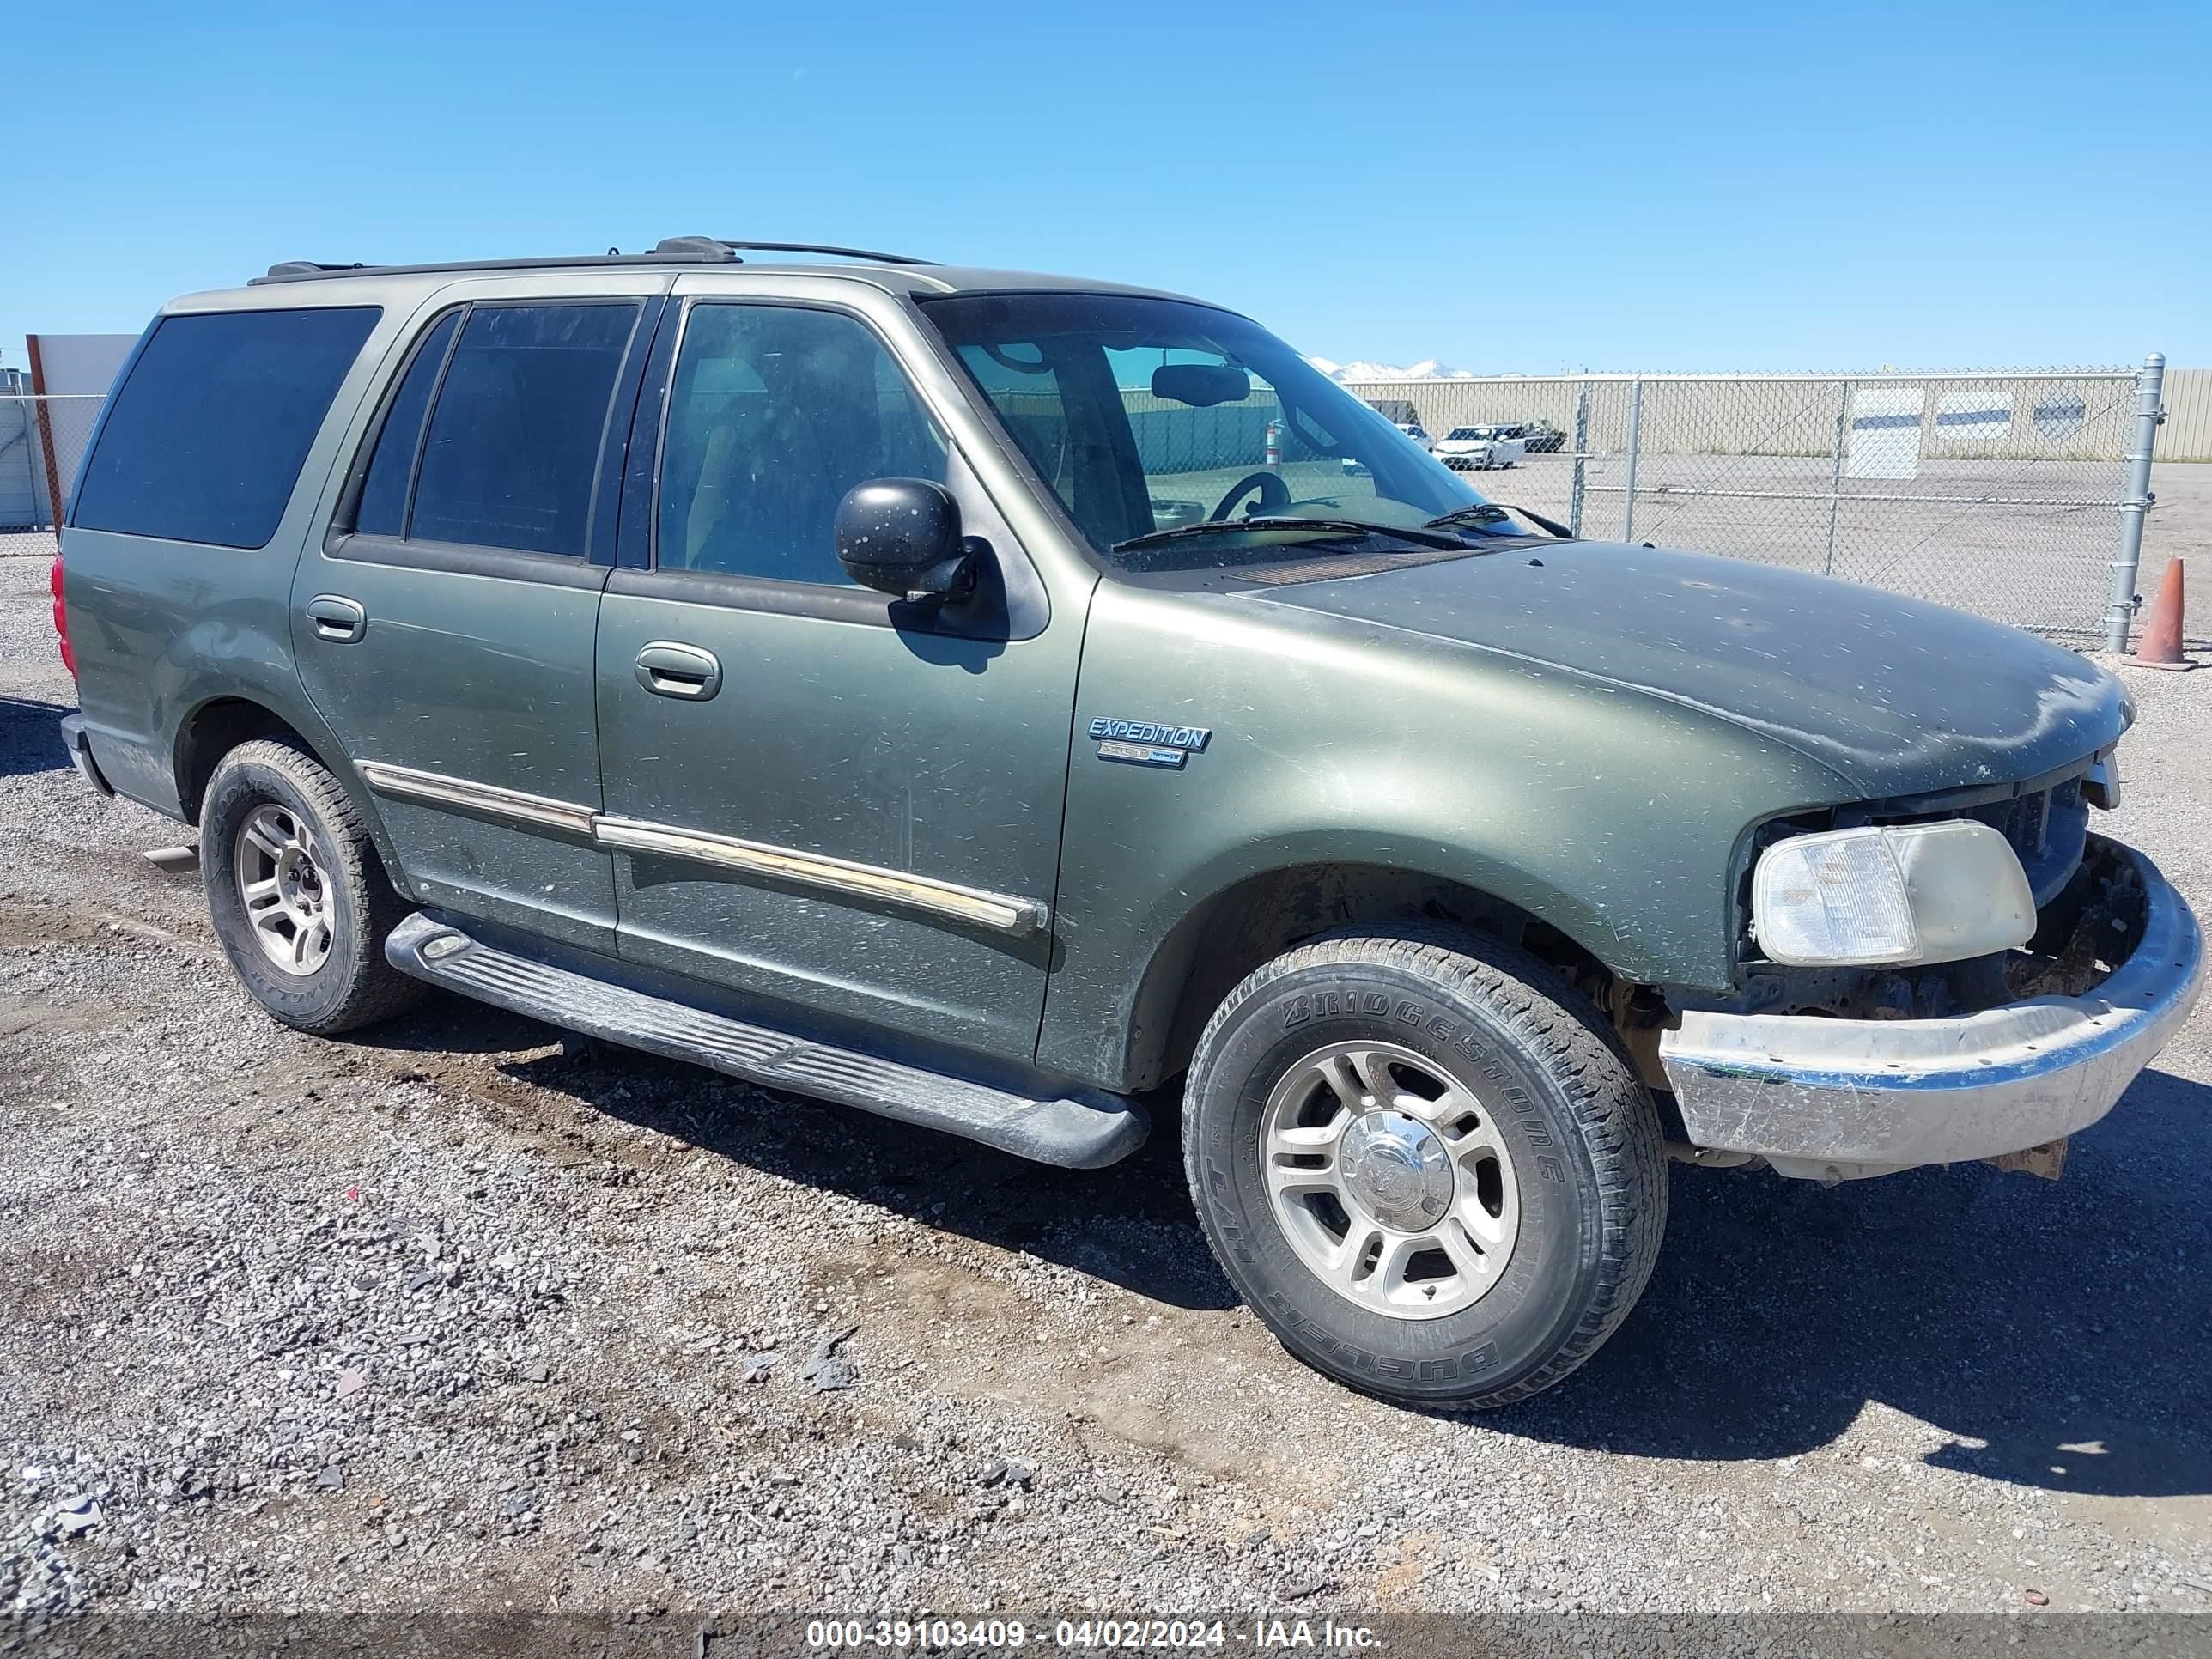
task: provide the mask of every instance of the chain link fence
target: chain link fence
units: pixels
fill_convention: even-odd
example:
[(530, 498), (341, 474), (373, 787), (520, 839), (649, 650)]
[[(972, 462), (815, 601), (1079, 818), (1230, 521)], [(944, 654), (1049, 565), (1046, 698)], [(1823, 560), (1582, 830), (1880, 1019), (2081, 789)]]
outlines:
[(52, 556), (57, 550), (58, 503), (64, 503), (105, 398), (98, 395), (65, 396), (0, 393), (0, 556)]
[[(2111, 636), (2116, 577), (2131, 517), (2138, 532), (2149, 505), (2130, 461), (2148, 451), (2139, 410), (2148, 367), (1847, 376), (1590, 375), (1349, 383), (1351, 392), (1400, 416), (1410, 410), (1433, 440), (1467, 427), (1521, 427), (1529, 452), (1516, 467), (1475, 476), (1484, 495), (1563, 520), (1581, 534), (1705, 550), (1814, 571), (1899, 591), (2057, 636)], [(0, 556), (53, 554), (56, 516), (88, 444), (103, 398), (0, 392)], [(1270, 394), (1209, 410), (1171, 405), (1133, 390), (1125, 393), (1139, 447), (1156, 471), (1168, 452), (1202, 484), (1244, 472), (1262, 453), (1288, 471), (1306, 465), (1324, 485), (1333, 463), (1307, 454)], [(2155, 568), (2118, 586), (2153, 588)]]
[(2091, 368), (1848, 376), (1584, 376), (1352, 383), (1346, 389), (1379, 407), (1410, 403), (1432, 440), (1468, 426), (1528, 426), (1533, 452), (1514, 471), (1486, 472), (1474, 481), (1486, 495), (1564, 520), (1582, 534), (1722, 553), (1878, 586), (2057, 635), (2103, 635), (2128, 522), (2147, 510), (2129, 465), (2140, 444), (2139, 382), (2154, 370)]

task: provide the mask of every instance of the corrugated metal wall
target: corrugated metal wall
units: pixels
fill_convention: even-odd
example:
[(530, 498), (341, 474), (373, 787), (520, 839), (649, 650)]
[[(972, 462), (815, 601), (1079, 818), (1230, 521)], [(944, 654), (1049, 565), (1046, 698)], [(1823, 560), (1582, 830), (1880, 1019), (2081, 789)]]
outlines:
[[(2133, 371), (2075, 374), (2031, 370), (2015, 374), (1871, 374), (1859, 377), (1652, 375), (1642, 378), (1641, 447), (1648, 453), (1808, 456), (1832, 453), (1841, 401), (1858, 389), (1917, 387), (1923, 390), (1923, 450), (1932, 459), (2116, 460), (2132, 438)], [(1411, 401), (1432, 437), (1458, 425), (1542, 419), (1571, 433), (1579, 386), (1586, 377), (1591, 386), (1589, 448), (1595, 453), (1624, 453), (1633, 376), (1595, 375), (1346, 383), (1364, 401)], [(2168, 417), (2157, 445), (2159, 459), (2212, 461), (2212, 368), (2168, 369), (2164, 394)]]
[(47, 521), (36, 430), (29, 401), (0, 397), (0, 532), (42, 525)]
[[(1583, 375), (1347, 383), (1346, 390), (1371, 404), (1407, 405), (1436, 436), (1460, 425), (1545, 420), (1565, 435), (1566, 455), (1537, 454), (1498, 494), (1583, 531), (1808, 568), (2052, 633), (2100, 636), (2138, 428), (2136, 368), (1835, 375)], [(2156, 457), (2181, 470), (2166, 474), (2176, 505), (2194, 488), (2200, 464), (2212, 463), (2212, 369), (2167, 370)], [(2138, 587), (2152, 592), (2167, 556), (2187, 550), (2189, 519), (2163, 513), (2151, 521)]]
[(2160, 460), (2212, 461), (2212, 368), (2169, 368), (2163, 394), (2167, 419), (2160, 434), (2156, 453)]

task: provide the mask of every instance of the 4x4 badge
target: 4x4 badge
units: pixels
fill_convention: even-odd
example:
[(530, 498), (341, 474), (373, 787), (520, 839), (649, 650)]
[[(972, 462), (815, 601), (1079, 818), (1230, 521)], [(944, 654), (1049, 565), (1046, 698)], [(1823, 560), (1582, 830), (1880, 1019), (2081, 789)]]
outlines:
[(1097, 742), (1097, 757), (1103, 760), (1180, 769), (1189, 754), (1203, 752), (1212, 735), (1210, 728), (1097, 717), (1089, 722), (1088, 735)]

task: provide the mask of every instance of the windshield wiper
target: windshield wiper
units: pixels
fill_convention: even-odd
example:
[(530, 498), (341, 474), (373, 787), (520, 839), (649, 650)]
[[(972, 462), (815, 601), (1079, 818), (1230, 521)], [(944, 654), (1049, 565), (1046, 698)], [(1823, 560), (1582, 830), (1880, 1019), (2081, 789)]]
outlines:
[(1179, 539), (1235, 531), (1308, 532), (1324, 536), (1395, 537), (1423, 546), (1458, 550), (1465, 545), (1461, 538), (1434, 534), (1434, 524), (1413, 529), (1346, 519), (1285, 516), (1255, 516), (1239, 520), (1210, 520), (1151, 532), (1112, 544), (1110, 550), (1117, 553)]
[(1505, 503), (1485, 502), (1455, 509), (1425, 521), (1425, 529), (1443, 529), (1462, 525), (1474, 526), (1492, 523), (1510, 514), (1516, 514), (1556, 538), (1575, 540), (1575, 533), (1569, 528), (1527, 508)]

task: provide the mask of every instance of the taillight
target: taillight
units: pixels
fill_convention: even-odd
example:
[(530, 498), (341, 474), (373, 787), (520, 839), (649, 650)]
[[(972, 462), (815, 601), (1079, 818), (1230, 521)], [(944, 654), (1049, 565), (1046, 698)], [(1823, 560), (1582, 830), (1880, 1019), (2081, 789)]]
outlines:
[(61, 659), (74, 678), (77, 672), (69, 636), (64, 596), (64, 568), (61, 556), (58, 552), (52, 563), (50, 574), (50, 586), (52, 598), (52, 620), (58, 636)]

